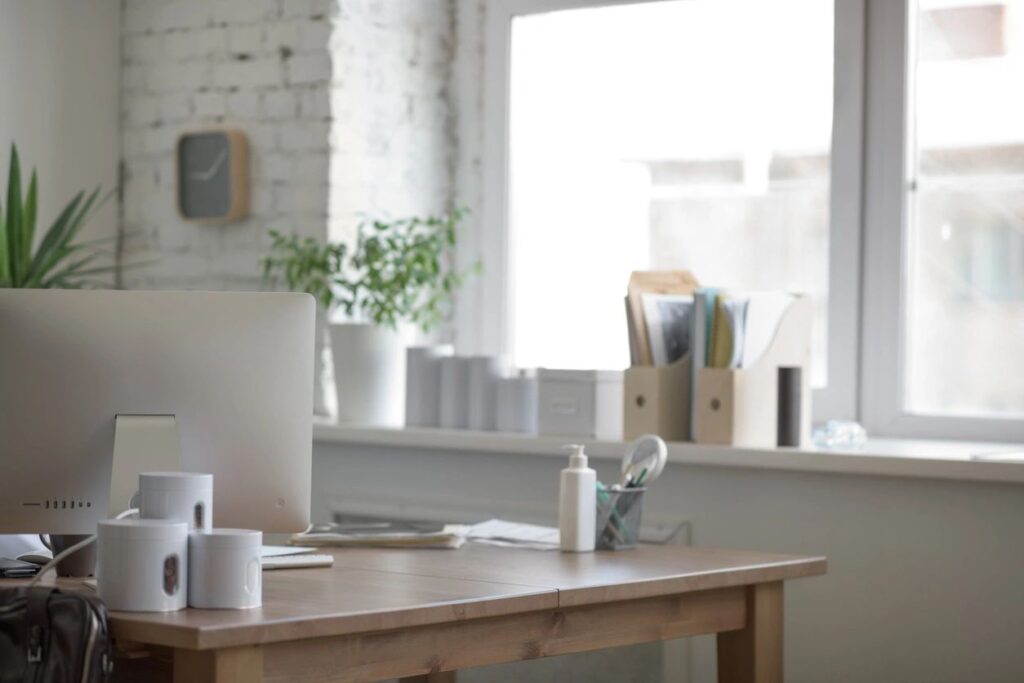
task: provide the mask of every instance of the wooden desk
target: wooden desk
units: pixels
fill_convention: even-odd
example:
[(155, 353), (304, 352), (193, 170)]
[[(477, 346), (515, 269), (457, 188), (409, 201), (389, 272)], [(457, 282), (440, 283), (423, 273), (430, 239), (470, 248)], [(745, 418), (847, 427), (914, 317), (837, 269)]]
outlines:
[(119, 661), (115, 670), (122, 681), (152, 674), (160, 660), (173, 664), (173, 680), (180, 683), (272, 681), (368, 681), (400, 677), (422, 681), (453, 681), (456, 669), (711, 633), (718, 633), (719, 681), (782, 681), (783, 580), (825, 573), (826, 559), (734, 551), (652, 546), (616, 553), (571, 554), (469, 545), (457, 551), (348, 549), (335, 551), (334, 568), (279, 570), (264, 573), (264, 607), (246, 611), (188, 610), (167, 614), (114, 612), (109, 616), (113, 634), (124, 646), (142, 649), (155, 657)]

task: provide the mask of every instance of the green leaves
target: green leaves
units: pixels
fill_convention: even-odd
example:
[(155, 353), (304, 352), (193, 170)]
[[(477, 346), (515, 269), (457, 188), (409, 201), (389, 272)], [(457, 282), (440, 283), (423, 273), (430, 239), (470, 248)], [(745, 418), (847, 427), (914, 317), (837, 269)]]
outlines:
[(336, 293), (338, 277), (343, 270), (347, 248), (342, 244), (322, 243), (312, 238), (300, 238), (294, 235), (286, 235), (274, 230), (269, 232), (272, 242), (271, 253), (262, 260), (264, 281), (275, 287), (279, 286), (282, 279), (289, 290), (308, 292), (326, 309), (332, 309), (337, 303)]
[(349, 256), (343, 244), (323, 244), (311, 238), (301, 239), (271, 231), (272, 251), (263, 261), (265, 281), (278, 286), (282, 278), (289, 289), (311, 293), (326, 308), (340, 307), (348, 316), (365, 318), (377, 324), (393, 328), (403, 321), (411, 322), (426, 332), (442, 322), (450, 312), (454, 294), (468, 275), (479, 271), (478, 264), (465, 271), (456, 270), (454, 259), (458, 225), (467, 213), (466, 209), (457, 207), (443, 216), (414, 217), (395, 220), (364, 219), (359, 226), (355, 248)]
[(38, 200), (38, 175), (33, 171), (26, 195), (22, 197), (20, 163), (16, 147), (12, 145), (8, 175), (6, 213), (0, 211), (0, 288), (75, 288), (96, 282), (87, 278), (115, 271), (116, 265), (93, 265), (103, 252), (95, 247), (97, 243), (115, 240), (97, 240), (87, 243), (75, 242), (76, 238), (89, 217), (112, 196), (112, 191), (100, 200), (98, 186), (83, 202), (84, 192), (79, 192), (65, 207), (47, 231), (33, 254), (36, 231)]

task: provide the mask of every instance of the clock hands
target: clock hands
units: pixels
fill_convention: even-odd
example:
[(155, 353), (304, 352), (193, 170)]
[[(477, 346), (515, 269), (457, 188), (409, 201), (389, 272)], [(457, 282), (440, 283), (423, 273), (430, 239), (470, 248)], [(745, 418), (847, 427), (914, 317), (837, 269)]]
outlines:
[(205, 182), (213, 177), (227, 159), (227, 151), (222, 149), (220, 153), (214, 161), (210, 168), (205, 171), (194, 171), (189, 173), (189, 178), (193, 180), (197, 180)]

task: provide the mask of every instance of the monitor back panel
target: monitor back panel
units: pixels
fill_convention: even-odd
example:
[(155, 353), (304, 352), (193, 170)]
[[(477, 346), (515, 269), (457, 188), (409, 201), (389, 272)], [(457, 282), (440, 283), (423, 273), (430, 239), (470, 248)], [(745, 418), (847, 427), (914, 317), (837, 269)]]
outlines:
[(214, 524), (282, 532), (302, 530), (308, 522), (311, 478), (313, 342), (315, 306), (311, 297), (301, 294), (0, 290), (0, 533), (93, 533), (97, 521), (106, 517), (116, 415), (174, 415), (178, 426), (183, 470), (214, 473)]

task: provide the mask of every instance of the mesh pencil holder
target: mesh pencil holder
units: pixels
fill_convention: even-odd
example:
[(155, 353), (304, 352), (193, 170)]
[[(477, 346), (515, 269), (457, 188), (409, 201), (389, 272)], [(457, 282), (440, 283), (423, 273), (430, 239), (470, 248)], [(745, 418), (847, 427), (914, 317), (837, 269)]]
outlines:
[(633, 548), (638, 543), (641, 524), (645, 487), (599, 490), (597, 494), (596, 536), (596, 549), (617, 550)]

